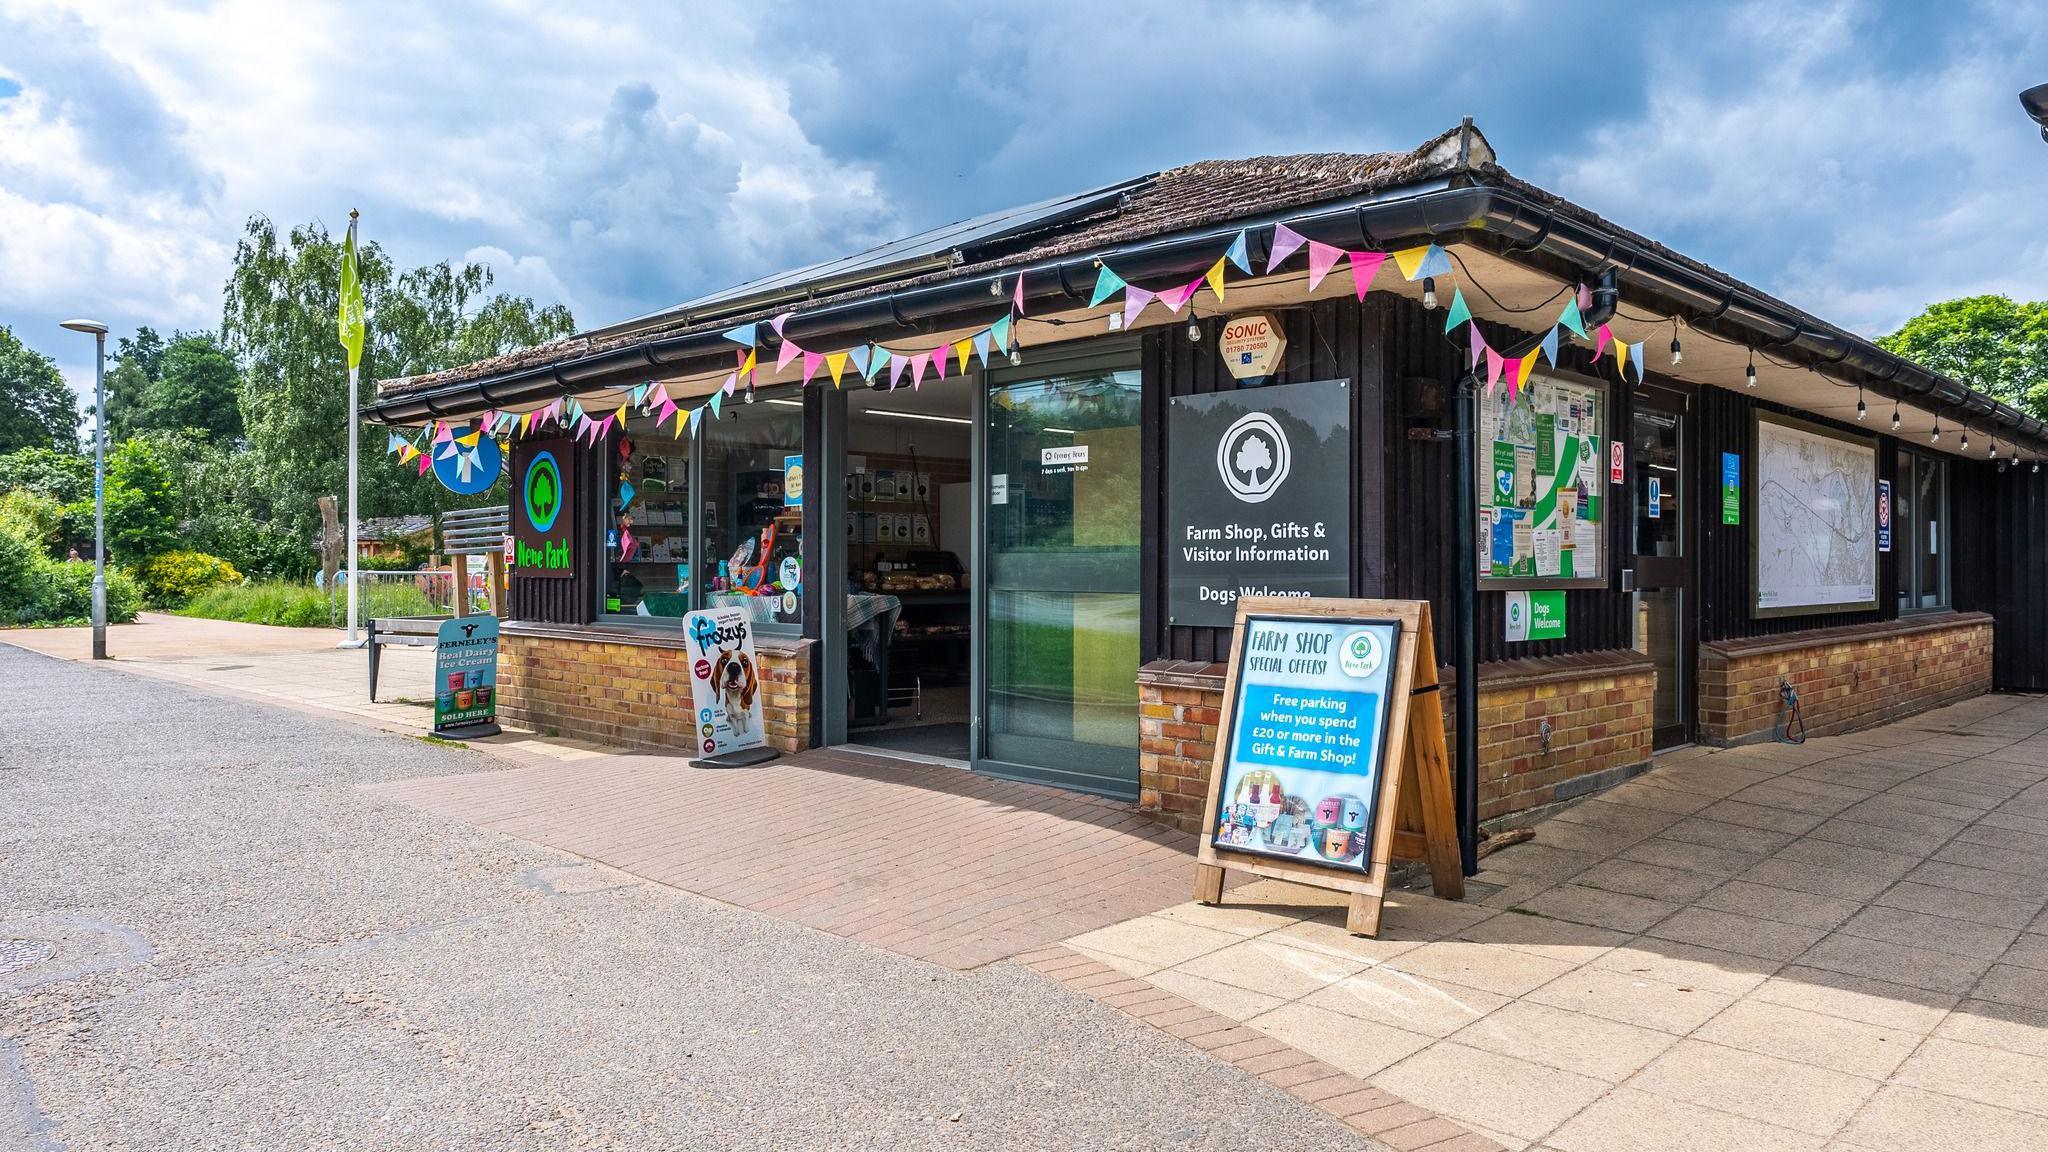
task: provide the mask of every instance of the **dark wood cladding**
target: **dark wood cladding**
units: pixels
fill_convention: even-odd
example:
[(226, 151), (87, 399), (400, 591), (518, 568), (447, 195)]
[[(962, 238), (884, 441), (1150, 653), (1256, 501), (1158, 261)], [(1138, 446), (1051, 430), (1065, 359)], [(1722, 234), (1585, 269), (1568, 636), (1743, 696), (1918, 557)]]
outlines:
[[(1891, 555), (1880, 555), (1876, 611), (1820, 612), (1764, 618), (1753, 618), (1751, 534), (1754, 514), (1754, 414), (1760, 410), (1791, 416), (1853, 435), (1872, 436), (1874, 429), (1816, 417), (1811, 413), (1722, 388), (1696, 388), (1695, 420), (1691, 510), (1685, 513), (1697, 526), (1699, 543), (1695, 565), (1700, 641), (1706, 643), (1897, 619), (1896, 566)], [(1734, 452), (1742, 459), (1741, 525), (1724, 525), (1719, 514), (1722, 453)], [(1878, 435), (1877, 477), (1893, 481), (1896, 469), (1895, 441), (1889, 436)]]
[[(1289, 341), (1284, 369), (1269, 380), (1274, 384), (1343, 378), (1351, 381), (1353, 537), (1351, 582), (1355, 595), (1381, 596), (1384, 582), (1382, 507), (1374, 498), (1382, 469), (1384, 405), (1384, 362), (1379, 345), (1383, 302), (1375, 298), (1362, 307), (1355, 300), (1328, 300), (1274, 311)], [(1166, 437), (1169, 398), (1234, 390), (1241, 385), (1229, 374), (1216, 350), (1224, 318), (1203, 318), (1203, 340), (1189, 342), (1184, 324), (1147, 330), (1142, 343), (1143, 419), (1148, 430), (1142, 472), (1146, 495), (1141, 516), (1141, 562), (1143, 658), (1166, 658), (1203, 662), (1220, 661), (1228, 656), (1230, 629), (1168, 625), (1164, 617), (1165, 542), (1165, 494), (1173, 461)]]
[(2001, 474), (1985, 463), (1951, 466), (1951, 516), (1956, 547), (1949, 563), (1952, 593), (1956, 608), (1994, 613), (1994, 687), (2014, 691), (2048, 691), (2048, 473), (2035, 474), (2025, 465)]
[[(597, 592), (604, 525), (602, 502), (604, 485), (601, 453), (578, 443), (573, 449), (571, 463), (577, 532), (575, 564), (568, 579), (523, 577), (516, 568), (508, 575), (507, 619), (556, 624), (584, 624), (596, 619)], [(518, 500), (517, 478), (522, 476), (532, 450), (528, 441), (516, 441), (512, 448), (512, 471), (516, 487), (511, 499)]]
[[(1464, 365), (1464, 351), (1442, 334), (1443, 314), (1395, 297), (1375, 295), (1363, 302), (1341, 298), (1278, 311), (1289, 342), (1286, 370), (1273, 378), (1274, 384), (1343, 377), (1352, 380), (1353, 514), (1352, 592), (1359, 596), (1430, 600), (1434, 606), (1438, 651), (1448, 659), (1455, 629), (1455, 444), (1449, 439), (1414, 439), (1408, 431), (1452, 427), (1451, 394)], [(1228, 658), (1229, 629), (1173, 627), (1163, 619), (1165, 490), (1172, 461), (1165, 427), (1169, 398), (1237, 388), (1214, 350), (1221, 320), (1208, 319), (1201, 343), (1189, 343), (1180, 324), (1148, 331), (1143, 346), (1148, 497), (1144, 515), (1145, 657), (1206, 662)], [(1482, 591), (1477, 605), (1481, 660), (1555, 656), (1631, 645), (1630, 597), (1612, 590), (1613, 559), (1628, 538), (1624, 518), (1610, 514), (1604, 528), (1611, 588), (1567, 592), (1568, 636), (1562, 640), (1508, 644), (1504, 637), (1505, 595)], [(1626, 426), (1626, 389), (1610, 387), (1606, 435)], [(1518, 349), (1534, 338), (1489, 325), (1485, 335), (1497, 348)], [(1585, 350), (1566, 349), (1563, 367), (1594, 377)]]

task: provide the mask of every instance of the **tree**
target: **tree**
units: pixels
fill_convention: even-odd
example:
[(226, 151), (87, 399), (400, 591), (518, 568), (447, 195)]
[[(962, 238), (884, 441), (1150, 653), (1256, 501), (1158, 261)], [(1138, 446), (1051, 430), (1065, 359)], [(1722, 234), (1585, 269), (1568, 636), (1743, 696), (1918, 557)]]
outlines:
[(91, 459), (74, 450), (62, 451), (39, 447), (22, 449), (0, 457), (0, 492), (20, 489), (47, 496), (66, 503), (87, 499), (91, 492), (93, 467)]
[[(341, 245), (316, 223), (282, 233), (259, 215), (246, 222), (226, 291), (221, 340), (242, 366), (241, 409), (258, 495), (277, 529), (306, 548), (319, 534), (318, 496), (346, 492), (346, 358), (335, 334)], [(361, 369), (363, 402), (372, 401), (373, 380), (431, 372), (571, 333), (574, 321), (561, 306), (537, 308), (530, 299), (486, 294), (493, 281), (488, 267), (439, 263), (400, 273), (379, 246), (371, 242), (359, 250), (358, 265), (369, 321)], [(370, 426), (362, 432), (361, 516), (442, 511), (491, 499), (458, 497), (416, 472), (384, 466), (384, 429)]]
[(166, 346), (160, 335), (147, 325), (138, 328), (133, 338), (120, 337), (110, 360), (105, 382), (108, 435), (112, 441), (125, 440), (134, 430), (135, 413), (159, 377)]
[(2048, 416), (2048, 302), (2018, 303), (2001, 295), (1982, 295), (1935, 303), (1893, 333), (1877, 340), (1882, 347), (2011, 405), (2030, 410), (2038, 416)]
[[(109, 453), (105, 506), (108, 548), (116, 559), (131, 566), (167, 550), (178, 541), (177, 494), (170, 469), (154, 442), (139, 438), (126, 441)], [(88, 523), (91, 509), (72, 513)]]
[(51, 358), (28, 348), (5, 326), (0, 326), (0, 453), (10, 453), (22, 448), (68, 448), (76, 446), (81, 413), (76, 399)]
[(229, 443), (241, 438), (240, 377), (233, 358), (211, 333), (179, 333), (165, 349), (161, 359), (159, 373), (141, 397), (125, 435), (141, 432), (169, 432), (196, 428), (214, 442)]

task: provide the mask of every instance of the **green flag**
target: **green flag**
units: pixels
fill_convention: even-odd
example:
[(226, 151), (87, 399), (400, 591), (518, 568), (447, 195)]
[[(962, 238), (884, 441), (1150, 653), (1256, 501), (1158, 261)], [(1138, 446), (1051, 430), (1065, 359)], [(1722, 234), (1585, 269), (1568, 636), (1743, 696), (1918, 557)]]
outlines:
[(339, 341), (347, 351), (349, 368), (354, 371), (360, 364), (365, 332), (364, 314), (365, 310), (358, 272), (357, 249), (357, 221), (352, 211), (345, 243), (340, 274), (340, 297), (338, 323)]

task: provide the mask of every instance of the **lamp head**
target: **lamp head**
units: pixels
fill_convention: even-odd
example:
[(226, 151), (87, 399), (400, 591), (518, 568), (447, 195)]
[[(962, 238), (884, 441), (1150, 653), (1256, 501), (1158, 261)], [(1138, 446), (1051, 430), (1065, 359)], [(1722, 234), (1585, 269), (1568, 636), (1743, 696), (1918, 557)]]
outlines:
[(2048, 140), (2048, 83), (2029, 88), (2020, 94), (2020, 100), (2028, 115), (2040, 126), (2044, 140)]
[(72, 319), (61, 322), (61, 327), (73, 331), (103, 337), (108, 333), (109, 329), (105, 323), (89, 319)]

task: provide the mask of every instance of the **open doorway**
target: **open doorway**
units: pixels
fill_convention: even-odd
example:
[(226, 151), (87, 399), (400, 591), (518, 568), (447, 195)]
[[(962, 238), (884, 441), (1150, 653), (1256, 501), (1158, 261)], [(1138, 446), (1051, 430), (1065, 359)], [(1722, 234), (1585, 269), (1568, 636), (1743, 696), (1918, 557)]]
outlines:
[(930, 391), (855, 389), (847, 395), (845, 454), (847, 633), (847, 743), (924, 757), (964, 762), (970, 759), (974, 492), (972, 486), (972, 394), (967, 387), (936, 387)]

